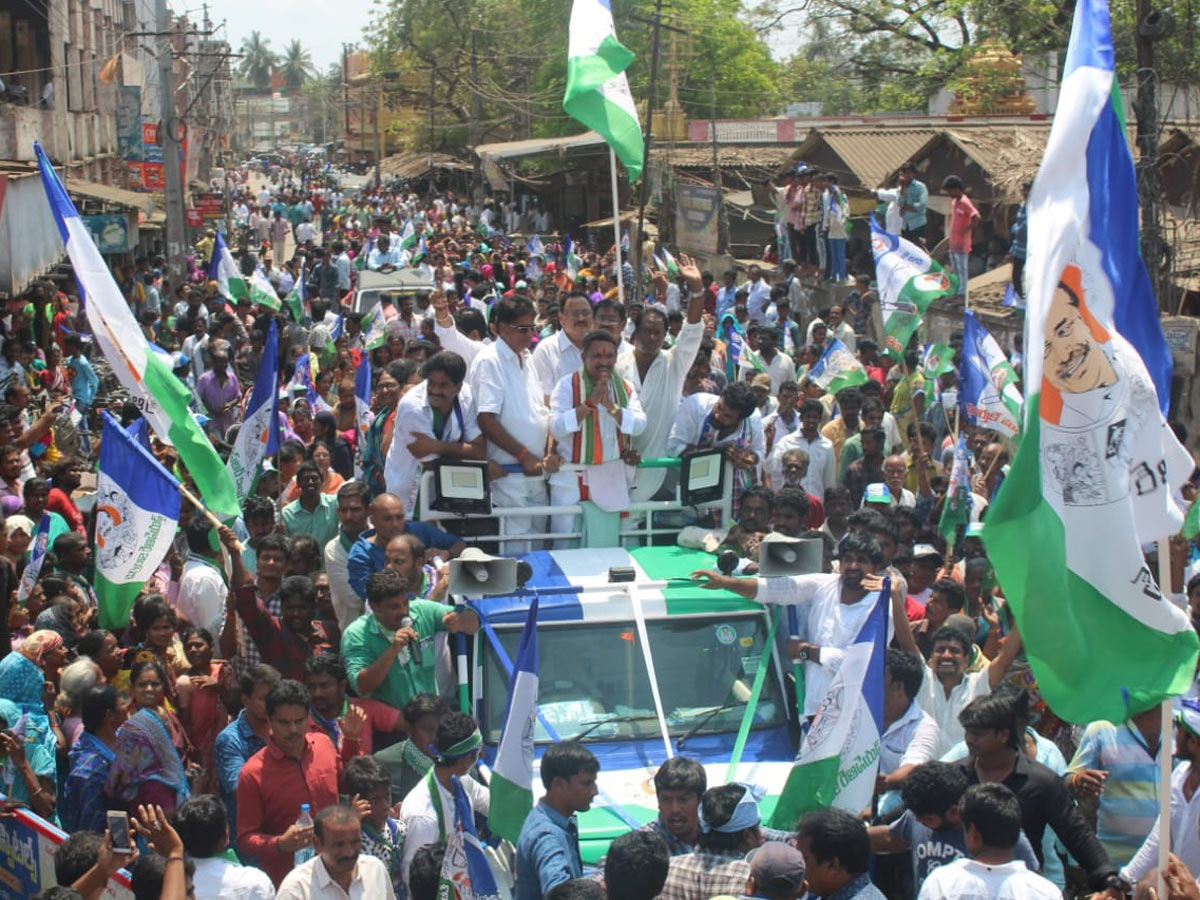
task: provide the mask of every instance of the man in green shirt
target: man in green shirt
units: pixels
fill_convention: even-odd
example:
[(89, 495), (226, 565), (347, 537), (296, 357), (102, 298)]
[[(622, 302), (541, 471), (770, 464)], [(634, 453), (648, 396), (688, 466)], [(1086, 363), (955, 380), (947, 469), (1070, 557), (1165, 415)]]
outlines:
[(296, 473), (296, 481), (299, 491), (299, 498), (283, 507), (282, 519), (287, 535), (308, 534), (315, 538), (319, 547), (323, 547), (338, 534), (339, 527), (336, 495), (322, 493), (322, 478), (317, 464), (309, 460), (300, 465)]
[(367, 582), (367, 599), (372, 613), (360, 617), (349, 625), (342, 637), (341, 652), (349, 681), (359, 697), (371, 697), (401, 710), (412, 697), (422, 693), (437, 694), (433, 637), (438, 632), (461, 632), (473, 636), (481, 625), (473, 610), (454, 611), (437, 602), (411, 599), (409, 582), (397, 572), (386, 569), (370, 576)]

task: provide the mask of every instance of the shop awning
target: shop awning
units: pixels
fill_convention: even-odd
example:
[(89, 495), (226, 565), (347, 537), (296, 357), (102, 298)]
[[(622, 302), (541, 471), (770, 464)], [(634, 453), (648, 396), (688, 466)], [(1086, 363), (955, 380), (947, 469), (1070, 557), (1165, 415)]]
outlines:
[(151, 194), (135, 192), (104, 184), (76, 179), (66, 178), (66, 187), (69, 194), (97, 201), (143, 211), (147, 214), (151, 213), (157, 205)]

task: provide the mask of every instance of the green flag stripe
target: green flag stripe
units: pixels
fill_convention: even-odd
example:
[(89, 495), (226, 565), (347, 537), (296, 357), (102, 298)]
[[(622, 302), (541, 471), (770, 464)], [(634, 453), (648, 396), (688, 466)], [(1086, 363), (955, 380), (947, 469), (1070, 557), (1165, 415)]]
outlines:
[(1080, 575), (1066, 568), (1066, 534), (1062, 521), (1041, 492), (1039, 395), (1029, 399), (1028, 428), (1003, 486), (988, 512), (984, 541), (1008, 602), (1012, 606), (1040, 692), (1056, 715), (1070, 722), (1123, 721), (1189, 689), (1195, 669), (1198, 643), (1195, 631), (1168, 634), (1146, 625), (1120, 608)]
[(808, 812), (831, 807), (837, 792), (841, 760), (839, 754), (792, 768), (769, 821), (770, 828), (790, 831), (795, 829), (798, 819)]
[(130, 612), (137, 597), (144, 585), (140, 581), (122, 584), (112, 582), (96, 571), (94, 578), (94, 586), (99, 606), (99, 624), (101, 628), (112, 630), (123, 629), (128, 625)]
[(568, 89), (564, 98), (564, 103), (576, 99), (578, 95), (595, 90), (626, 70), (634, 59), (634, 54), (618, 41), (615, 35), (609, 35), (602, 40), (594, 55), (573, 57), (568, 59)]
[(231, 476), (212, 445), (191, 413), (189, 407), (192, 395), (185, 385), (175, 377), (157, 353), (148, 352), (144, 379), (147, 390), (151, 393), (171, 422), (168, 437), (177, 450), (182, 461), (194, 479), (202, 500), (208, 508), (222, 518), (233, 518), (241, 514), (235, 486)]

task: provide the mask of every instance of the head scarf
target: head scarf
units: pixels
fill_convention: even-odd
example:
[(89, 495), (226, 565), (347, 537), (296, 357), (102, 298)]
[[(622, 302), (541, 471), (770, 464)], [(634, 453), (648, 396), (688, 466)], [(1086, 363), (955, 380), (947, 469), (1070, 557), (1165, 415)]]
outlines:
[(471, 735), (443, 750), (438, 750), (434, 745), (430, 745), (429, 750), (434, 754), (436, 765), (445, 767), (473, 753), (482, 746), (482, 737), (480, 732), (477, 728)]
[(64, 639), (56, 630), (43, 629), (32, 632), (17, 649), (20, 654), (40, 667), (44, 665), (46, 656), (49, 652), (64, 646)]
[(190, 791), (184, 766), (167, 727), (152, 710), (142, 709), (129, 718), (117, 732), (115, 755), (110, 772), (107, 788), (110, 795), (126, 803), (132, 802), (136, 798), (140, 788), (148, 782), (157, 782), (175, 790), (177, 803), (181, 803), (188, 798)]
[(758, 803), (765, 795), (765, 790), (758, 786), (739, 783), (744, 788), (745, 792), (727, 821), (719, 825), (711, 825), (705, 821), (702, 805), (700, 811), (699, 822), (701, 832), (708, 833), (713, 831), (721, 833), (733, 834), (761, 824), (761, 818)]

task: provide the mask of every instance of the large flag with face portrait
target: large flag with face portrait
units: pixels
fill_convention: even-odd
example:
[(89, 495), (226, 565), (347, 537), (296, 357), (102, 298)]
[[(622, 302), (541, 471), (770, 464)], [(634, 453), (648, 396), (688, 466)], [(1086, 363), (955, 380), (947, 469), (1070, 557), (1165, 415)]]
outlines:
[(1055, 714), (1072, 722), (1121, 721), (1189, 688), (1195, 670), (1198, 640), (1186, 613), (1158, 586), (1141, 546), (1177, 532), (1184, 516), (1173, 498), (1193, 464), (1163, 417), (1169, 400), (1170, 360), (1149, 278), (1138, 251), (1138, 205), (1135, 172), (1124, 135), (1123, 109), (1115, 83), (1111, 25), (1106, 0), (1081, 0), (1076, 7), (1057, 112), (1041, 168), (1029, 200), (1029, 256), (1027, 264), (1026, 401), (1021, 447), (987, 518), (983, 537), (1006, 597), (1014, 611), (1040, 691)]

